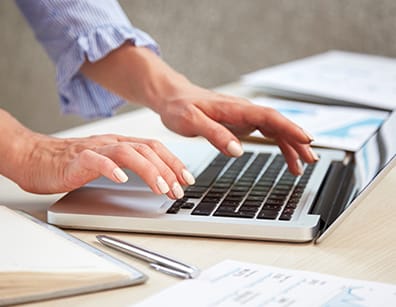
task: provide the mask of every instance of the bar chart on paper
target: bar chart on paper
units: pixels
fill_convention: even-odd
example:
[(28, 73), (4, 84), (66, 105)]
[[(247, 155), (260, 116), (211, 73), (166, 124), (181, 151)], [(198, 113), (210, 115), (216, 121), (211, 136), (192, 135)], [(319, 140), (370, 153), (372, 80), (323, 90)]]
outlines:
[[(323, 105), (307, 103), (302, 103), (293, 101), (267, 97), (252, 98), (252, 102), (256, 104), (273, 108), (289, 119), (297, 124), (313, 135), (314, 139), (313, 145), (351, 151), (355, 151), (359, 149), (369, 137), (372, 134), (377, 130), (388, 115), (388, 112), (369, 109), (363, 109), (359, 108)], [(259, 132), (254, 132), (252, 136), (256, 137), (260, 137)]]

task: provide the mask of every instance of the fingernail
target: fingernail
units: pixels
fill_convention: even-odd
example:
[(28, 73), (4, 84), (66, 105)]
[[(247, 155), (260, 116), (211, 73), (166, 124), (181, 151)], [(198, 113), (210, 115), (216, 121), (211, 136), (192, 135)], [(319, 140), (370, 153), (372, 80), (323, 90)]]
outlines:
[(237, 157), (241, 156), (243, 154), (243, 150), (240, 144), (239, 145), (236, 141), (232, 140), (233, 141), (230, 141), (227, 147), (227, 150), (232, 156)]
[(308, 138), (310, 141), (310, 142), (314, 141), (314, 139), (312, 135), (308, 132), (306, 130), (302, 129), (304, 133)]
[(298, 170), (298, 174), (301, 175), (303, 174), (303, 165), (300, 159), (297, 159), (296, 163)]
[(120, 168), (115, 168), (113, 171), (114, 176), (116, 177), (119, 182), (124, 183), (128, 181), (128, 177), (124, 171)]
[(312, 157), (315, 161), (318, 161), (319, 159), (319, 157), (315, 151), (311, 148), (309, 148), (310, 153)]
[(195, 179), (194, 177), (188, 170), (184, 169), (182, 171), (182, 176), (186, 182), (190, 185), (196, 184), (195, 183)]
[(182, 188), (179, 183), (175, 182), (173, 185), (172, 189), (174, 196), (178, 199), (179, 199), (183, 198), (184, 194), (184, 192)]
[(164, 194), (168, 193), (170, 189), (168, 185), (165, 181), (160, 175), (159, 177), (158, 175), (156, 184), (161, 193)]

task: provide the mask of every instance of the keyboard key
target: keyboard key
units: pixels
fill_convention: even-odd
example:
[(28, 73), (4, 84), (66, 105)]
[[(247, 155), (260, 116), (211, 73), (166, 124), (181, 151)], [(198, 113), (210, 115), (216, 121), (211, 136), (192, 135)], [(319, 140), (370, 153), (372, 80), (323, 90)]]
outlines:
[(246, 218), (252, 218), (255, 216), (255, 212), (217, 212), (213, 215), (215, 216), (222, 217), (229, 217)]
[(167, 213), (174, 214), (178, 213), (180, 209), (185, 202), (185, 200), (183, 199), (179, 199), (181, 200), (176, 200), (167, 211)]
[(255, 201), (247, 200), (243, 202), (242, 207), (260, 207), (262, 203), (261, 201)]
[(204, 192), (197, 192), (185, 191), (185, 197), (198, 199), (201, 198)]
[(193, 209), (195, 205), (193, 202), (187, 202), (181, 205), (181, 209)]
[(268, 210), (279, 212), (281, 210), (282, 206), (283, 205), (275, 205), (265, 204), (263, 207), (263, 209)]
[(273, 220), (277, 218), (278, 214), (278, 212), (277, 211), (269, 210), (261, 210), (258, 215), (257, 218), (260, 219), (269, 219)]
[(191, 214), (194, 215), (203, 215), (207, 216), (211, 214), (214, 209), (215, 209), (216, 205), (215, 203), (200, 203), (192, 212)]
[(291, 220), (292, 216), (292, 214), (281, 214), (281, 217), (280, 215), (279, 220), (281, 220), (286, 221)]
[(259, 211), (260, 207), (247, 207), (241, 206), (243, 207), (240, 207), (238, 211), (243, 212), (254, 212), (255, 215), (258, 211)]

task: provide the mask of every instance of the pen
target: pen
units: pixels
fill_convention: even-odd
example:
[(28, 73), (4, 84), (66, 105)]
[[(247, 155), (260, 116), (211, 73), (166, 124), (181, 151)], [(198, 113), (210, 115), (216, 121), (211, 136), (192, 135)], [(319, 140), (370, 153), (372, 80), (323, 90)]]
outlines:
[(169, 258), (148, 250), (118, 239), (104, 235), (97, 235), (96, 237), (98, 241), (104, 245), (115, 249), (137, 258), (145, 261), (149, 263), (150, 267), (158, 271), (174, 276), (187, 279), (194, 278), (198, 276), (200, 272), (198, 268), (185, 264), (173, 259)]

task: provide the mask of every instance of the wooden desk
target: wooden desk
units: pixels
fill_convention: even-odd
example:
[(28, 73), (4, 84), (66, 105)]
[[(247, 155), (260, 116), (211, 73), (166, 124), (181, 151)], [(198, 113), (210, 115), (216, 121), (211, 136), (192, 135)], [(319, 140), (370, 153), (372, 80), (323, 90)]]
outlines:
[[(394, 199), (396, 183), (396, 170), (392, 170), (383, 181), (348, 217), (321, 245), (278, 243), (270, 242), (157, 235), (150, 235), (127, 233), (116, 233), (117, 236), (156, 251), (176, 258), (204, 269), (225, 259), (232, 259), (288, 268), (307, 270), (366, 280), (396, 283), (396, 208)], [(126, 306), (141, 300), (180, 281), (180, 280), (149, 269), (147, 264), (113, 251), (106, 250), (111, 254), (133, 265), (149, 276), (148, 282), (143, 285), (44, 302), (40, 302), (39, 306)], [(163, 140), (181, 138), (163, 127), (158, 116), (149, 110), (143, 109), (131, 113), (125, 114), (60, 133), (59, 136), (79, 136), (103, 133), (117, 133)], [(63, 195), (34, 195), (21, 191), (15, 184), (0, 176), (0, 202), (14, 208), (23, 209), (43, 219), (46, 217), (46, 208)], [(74, 235), (85, 241), (103, 249), (95, 240), (96, 231), (69, 231)], [(219, 90), (243, 96), (252, 95), (241, 88), (232, 85)]]

